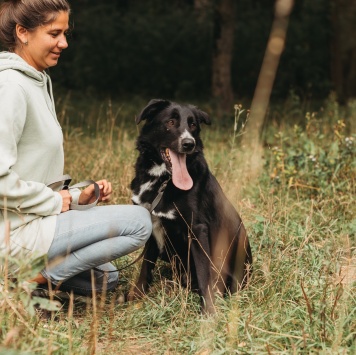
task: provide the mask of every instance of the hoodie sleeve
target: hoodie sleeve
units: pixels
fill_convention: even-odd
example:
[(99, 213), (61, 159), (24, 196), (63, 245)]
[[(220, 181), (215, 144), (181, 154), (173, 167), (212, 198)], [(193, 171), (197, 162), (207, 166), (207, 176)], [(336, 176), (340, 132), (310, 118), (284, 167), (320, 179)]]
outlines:
[(60, 213), (62, 205), (62, 197), (58, 192), (54, 192), (43, 183), (31, 181), (23, 181), (12, 168), (17, 161), (17, 145), (20, 140), (26, 123), (27, 107), (26, 95), (21, 86), (15, 83), (7, 82), (0, 84), (0, 187), (0, 209), (6, 209), (15, 210), (19, 213), (34, 214), (41, 216), (55, 215)]

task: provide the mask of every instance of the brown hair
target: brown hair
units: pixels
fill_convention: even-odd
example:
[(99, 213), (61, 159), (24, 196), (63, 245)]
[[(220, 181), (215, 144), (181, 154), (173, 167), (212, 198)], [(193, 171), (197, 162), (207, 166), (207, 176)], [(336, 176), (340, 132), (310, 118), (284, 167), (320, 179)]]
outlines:
[(57, 15), (60, 11), (70, 12), (70, 7), (67, 0), (6, 0), (0, 7), (0, 41), (2, 45), (10, 51), (14, 51), (18, 41), (16, 33), (16, 25), (18, 24), (30, 31), (32, 31), (39, 26), (49, 23), (56, 19)]

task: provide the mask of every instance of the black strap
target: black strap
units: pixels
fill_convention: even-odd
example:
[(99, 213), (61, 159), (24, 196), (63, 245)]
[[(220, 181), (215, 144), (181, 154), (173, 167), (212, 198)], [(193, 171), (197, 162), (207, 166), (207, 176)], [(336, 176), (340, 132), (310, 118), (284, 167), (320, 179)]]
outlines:
[(56, 179), (52, 181), (47, 183), (46, 186), (56, 191), (63, 190), (65, 190), (69, 188), (69, 185), (72, 179), (70, 175), (66, 174), (67, 175), (63, 175)]

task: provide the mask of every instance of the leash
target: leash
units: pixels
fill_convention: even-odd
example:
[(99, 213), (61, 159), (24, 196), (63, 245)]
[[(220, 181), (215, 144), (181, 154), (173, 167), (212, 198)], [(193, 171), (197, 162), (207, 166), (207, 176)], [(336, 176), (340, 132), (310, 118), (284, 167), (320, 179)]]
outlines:
[(166, 188), (168, 183), (171, 179), (171, 177), (169, 177), (169, 179), (163, 182), (158, 191), (158, 193), (156, 197), (153, 201), (148, 209), (151, 214), (153, 211), (157, 206), (161, 200), (163, 196), (163, 194)]
[[(163, 182), (158, 191), (158, 193), (156, 197), (153, 201), (149, 206), (148, 211), (152, 214), (153, 211), (157, 206), (161, 200), (163, 196), (163, 194), (166, 188), (168, 183), (171, 179), (171, 177), (169, 177), (169, 179)], [(104, 271), (96, 267), (92, 268), (97, 271), (110, 273), (114, 272), (118, 272), (123, 270), (131, 266), (137, 262), (141, 259), (142, 259), (147, 249), (148, 245), (146, 242), (144, 249), (138, 257), (128, 264), (120, 268), (110, 271)]]
[[(54, 190), (69, 190), (75, 188), (79, 188), (86, 187), (92, 184), (94, 184), (96, 200), (93, 203), (86, 205), (71, 204), (69, 209), (75, 210), (79, 210), (83, 211), (95, 206), (99, 200), (100, 194), (100, 190), (98, 184), (92, 180), (86, 180), (73, 185), (69, 186), (72, 180), (70, 175), (66, 174), (55, 180), (47, 184), (47, 186)], [(148, 210), (152, 214), (153, 210), (157, 207), (162, 198), (167, 185), (171, 179), (169, 176), (169, 179), (163, 182), (158, 191), (157, 195), (153, 201), (149, 206)], [(138, 257), (128, 264), (120, 268), (114, 270), (108, 271), (104, 271), (96, 267), (93, 268), (93, 270), (106, 273), (118, 272), (123, 270), (131, 266), (140, 260), (144, 255), (147, 249), (147, 244), (146, 242), (144, 249)]]
[(96, 267), (92, 268), (93, 270), (98, 271), (104, 273), (108, 273), (119, 272), (131, 266), (137, 262), (141, 259), (142, 259), (147, 249), (147, 243), (146, 243), (143, 250), (138, 257), (128, 264), (120, 268), (116, 268), (115, 270), (105, 271), (100, 269)]
[(76, 210), (83, 211), (91, 208), (97, 205), (100, 197), (100, 192), (99, 185), (95, 181), (91, 180), (85, 180), (75, 184), (71, 186), (69, 186), (72, 180), (70, 175), (66, 174), (61, 176), (55, 180), (48, 183), (45, 185), (55, 191), (64, 190), (69, 190), (77, 188), (81, 188), (86, 187), (93, 184), (94, 185), (95, 195), (96, 200), (90, 204), (82, 205), (77, 204), (73, 203), (70, 204), (70, 210)]
[[(163, 196), (163, 194), (166, 188), (168, 183), (171, 179), (171, 177), (169, 177), (169, 179), (163, 182), (158, 191), (157, 195), (153, 201), (149, 206), (148, 211), (152, 214), (153, 210), (155, 209), (161, 200)], [(97, 271), (110, 273), (114, 272), (118, 272), (123, 270), (131, 266), (137, 262), (141, 259), (142, 259), (147, 249), (148, 245), (146, 242), (144, 249), (138, 257), (128, 264), (120, 268), (110, 271), (104, 271), (96, 267), (92, 268)]]

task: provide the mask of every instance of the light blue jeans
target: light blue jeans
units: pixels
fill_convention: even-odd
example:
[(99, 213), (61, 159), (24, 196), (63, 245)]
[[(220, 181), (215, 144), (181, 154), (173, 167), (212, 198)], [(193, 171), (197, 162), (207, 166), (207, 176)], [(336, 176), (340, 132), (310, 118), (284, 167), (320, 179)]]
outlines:
[(110, 262), (120, 257), (128, 254), (142, 247), (151, 235), (152, 227), (150, 214), (145, 208), (133, 205), (111, 205), (107, 206), (94, 207), (85, 211), (72, 210), (58, 215), (55, 232), (54, 239), (47, 255), (49, 265), (40, 273), (49, 281), (64, 291), (72, 291), (77, 294), (86, 295), (92, 295), (92, 272), (94, 276), (94, 287), (97, 292), (114, 290), (118, 283), (118, 273)]

